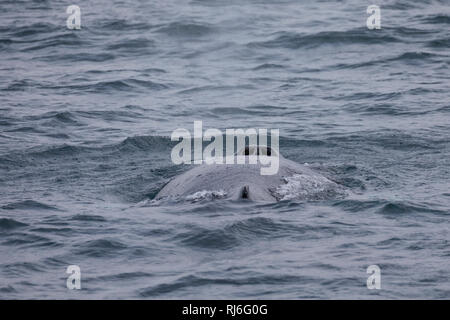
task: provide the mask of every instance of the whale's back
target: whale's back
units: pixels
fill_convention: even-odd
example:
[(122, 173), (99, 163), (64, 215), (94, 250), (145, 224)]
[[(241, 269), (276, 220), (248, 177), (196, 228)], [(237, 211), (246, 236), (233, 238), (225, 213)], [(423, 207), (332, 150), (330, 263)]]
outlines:
[(278, 173), (271, 175), (261, 175), (261, 164), (204, 164), (198, 165), (173, 179), (163, 187), (157, 195), (156, 200), (167, 197), (186, 198), (191, 199), (193, 195), (208, 193), (213, 193), (225, 198), (236, 199), (247, 199), (255, 201), (268, 201), (273, 202), (278, 200), (293, 199), (319, 199), (334, 195), (341, 189), (337, 184), (304, 166), (281, 157)]
[(227, 197), (235, 199), (242, 198), (246, 198), (254, 200), (275, 200), (269, 189), (280, 185), (282, 182), (280, 175), (268, 176), (264, 176), (260, 174), (260, 170), (258, 165), (242, 164), (227, 165), (227, 164), (220, 165), (216, 164), (208, 165), (199, 165), (176, 177), (169, 182), (158, 194), (156, 198), (169, 197), (179, 197), (188, 196), (201, 191), (217, 191), (224, 192)]

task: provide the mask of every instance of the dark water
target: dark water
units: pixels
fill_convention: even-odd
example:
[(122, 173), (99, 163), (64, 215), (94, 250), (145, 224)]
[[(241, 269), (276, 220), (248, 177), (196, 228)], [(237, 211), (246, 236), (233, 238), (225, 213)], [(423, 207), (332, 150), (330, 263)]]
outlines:
[[(373, 1), (381, 7), (382, 30), (366, 29), (366, 7), (373, 2), (355, 1), (218, 1), (80, 1), (82, 30), (67, 30), (65, 9), (72, 1), (32, 1), (2, 0), (0, 6), (0, 299), (13, 298), (417, 298), (450, 299), (449, 261), (450, 167), (450, 1)], [(193, 131), (193, 120), (202, 120), (205, 128), (280, 128), (280, 151), (286, 158), (309, 165), (350, 190), (346, 199), (306, 202), (285, 201), (274, 204), (240, 203), (219, 200), (156, 206), (150, 201), (169, 178), (188, 169), (170, 162), (170, 133), (179, 126)], [(66, 267), (73, 264), (81, 267), (82, 291), (66, 289)], [(381, 291), (366, 289), (366, 268), (374, 263), (382, 269)]]

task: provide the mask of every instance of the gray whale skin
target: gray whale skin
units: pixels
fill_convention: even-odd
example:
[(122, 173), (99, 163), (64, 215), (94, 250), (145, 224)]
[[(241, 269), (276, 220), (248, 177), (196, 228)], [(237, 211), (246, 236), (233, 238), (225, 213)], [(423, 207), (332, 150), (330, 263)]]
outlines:
[[(259, 163), (250, 165), (247, 160), (245, 164), (200, 164), (169, 181), (156, 195), (155, 200), (166, 198), (180, 198), (195, 199), (195, 195), (200, 195), (208, 192), (221, 195), (218, 197), (236, 200), (243, 199), (255, 201), (272, 202), (283, 200), (321, 200), (341, 196), (345, 194), (341, 186), (307, 167), (287, 159), (279, 155), (279, 171), (273, 175), (260, 175), (261, 166), (268, 167)], [(245, 151), (238, 152), (237, 155), (254, 156), (248, 153), (248, 146)]]

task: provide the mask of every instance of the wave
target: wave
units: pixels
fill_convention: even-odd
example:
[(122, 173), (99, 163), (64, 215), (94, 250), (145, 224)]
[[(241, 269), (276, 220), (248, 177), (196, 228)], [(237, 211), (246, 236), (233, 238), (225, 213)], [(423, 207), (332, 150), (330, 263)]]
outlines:
[[(38, 125), (55, 127), (56, 126), (81, 126), (87, 124), (85, 119), (90, 119), (101, 120), (109, 122), (111, 121), (124, 122), (133, 122), (137, 119), (146, 118), (142, 112), (132, 111), (133, 107), (127, 106), (125, 108), (130, 110), (118, 110), (114, 111), (110, 110), (101, 110), (85, 111), (81, 110), (65, 111), (52, 111), (41, 114), (23, 117), (18, 119), (9, 118), (6, 124), (10, 126), (14, 124), (14, 122), (21, 122), (25, 121), (38, 123)], [(35, 127), (31, 129), (44, 133)], [(9, 130), (17, 131), (18, 128), (14, 128)], [(25, 129), (20, 131), (26, 131)], [(18, 127), (23, 128), (25, 127)]]
[(251, 218), (235, 222), (230, 225), (226, 226), (224, 230), (229, 233), (231, 233), (238, 237), (241, 241), (243, 243), (248, 240), (254, 240), (260, 238), (267, 238), (267, 239), (285, 236), (290, 232), (295, 233), (301, 231), (300, 227), (291, 225), (287, 223), (278, 222), (273, 219), (264, 217), (259, 217), (255, 218)]
[(261, 64), (253, 68), (252, 69), (252, 70), (257, 71), (262, 70), (281, 69), (285, 69), (286, 67), (282, 65), (278, 64), (266, 63), (262, 64)]
[(107, 221), (105, 217), (99, 215), (85, 214), (78, 214), (71, 217), (70, 220), (75, 221), (82, 221), (99, 222), (103, 222)]
[(389, 202), (384, 204), (378, 209), (378, 213), (390, 215), (395, 214), (401, 214), (422, 213), (445, 214), (445, 215), (449, 214), (445, 211), (431, 208), (429, 206), (421, 204), (417, 204), (408, 202)]
[(153, 277), (154, 275), (150, 273), (138, 271), (134, 271), (136, 272), (125, 272), (112, 274), (108, 275), (104, 275), (96, 277), (92, 277), (85, 278), (89, 283), (97, 281), (99, 282), (110, 281), (120, 281), (136, 279), (140, 279)]
[(17, 26), (13, 28), (7, 27), (0, 28), (0, 32), (8, 34), (12, 38), (18, 38), (23, 41), (23, 37), (32, 37), (35, 39), (36, 35), (55, 32), (61, 29), (61, 26), (57, 24), (49, 23), (38, 22), (30, 25), (22, 26)]
[[(262, 239), (273, 239), (279, 237), (289, 237), (293, 235), (300, 237), (311, 237), (313, 233), (317, 231), (316, 229), (322, 229), (323, 227), (316, 227), (308, 225), (296, 225), (288, 223), (277, 222), (273, 219), (264, 217), (256, 217), (234, 222), (221, 228), (211, 229), (200, 227), (189, 228), (192, 230), (186, 232), (180, 233), (170, 239), (184, 246), (212, 250), (226, 250), (243, 245), (248, 245), (249, 241), (258, 241)], [(195, 212), (199, 213), (199, 208), (196, 206)]]
[(411, 52), (406, 52), (393, 56), (388, 56), (384, 58), (355, 63), (343, 63), (331, 66), (326, 68), (326, 70), (352, 69), (354, 69), (369, 67), (386, 64), (393, 62), (403, 62), (414, 65), (418, 65), (420, 63), (440, 63), (442, 58), (446, 57), (435, 53), (426, 52), (422, 51), (409, 51)]
[(31, 200), (26, 200), (22, 201), (10, 203), (1, 207), (2, 209), (9, 210), (45, 210), (60, 211), (57, 207), (45, 204), (37, 201)]
[(414, 17), (417, 18), (421, 18), (421, 21), (425, 23), (432, 24), (450, 24), (450, 17), (449, 15), (441, 14), (436, 14), (434, 15), (425, 16), (421, 15)]
[(193, 23), (185, 22), (173, 22), (165, 26), (160, 27), (156, 31), (160, 33), (163, 33), (169, 36), (174, 37), (195, 38), (205, 36), (210, 34), (214, 31), (213, 27), (206, 24)]
[(4, 231), (5, 230), (10, 230), (14, 229), (28, 226), (28, 224), (20, 222), (16, 220), (8, 218), (0, 218), (0, 230)]
[(227, 233), (225, 230), (210, 230), (202, 228), (196, 231), (190, 231), (186, 233), (178, 235), (171, 240), (176, 241), (185, 246), (206, 249), (226, 250), (234, 247), (239, 245), (240, 243), (239, 239), (235, 235)]
[[(30, 233), (15, 233), (9, 236), (0, 244), (7, 246), (17, 246), (21, 248), (26, 248), (47, 247), (60, 247), (64, 245), (61, 243), (46, 237), (40, 236), (35, 235)], [(50, 236), (50, 234), (46, 233), (47, 234)]]
[(441, 48), (448, 49), (450, 46), (450, 38), (448, 37), (444, 38), (440, 38), (432, 40), (428, 42), (427, 42), (426, 46), (432, 48)]
[(60, 46), (67, 48), (67, 47), (71, 48), (89, 44), (89, 42), (84, 38), (75, 33), (62, 33), (46, 38), (37, 40), (33, 38), (33, 39), (29, 41), (17, 40), (12, 43), (22, 44), (35, 43), (37, 42), (37, 44), (21, 48), (22, 52), (43, 50), (49, 48), (56, 48)]
[(374, 131), (361, 132), (357, 134), (337, 135), (325, 139), (326, 142), (335, 144), (339, 143), (340, 144), (344, 143), (348, 146), (355, 145), (362, 146), (362, 145), (366, 146), (370, 145), (379, 147), (385, 149), (390, 149), (401, 150), (410, 152), (413, 150), (426, 150), (439, 149), (448, 143), (447, 139), (439, 137), (430, 137), (408, 134), (399, 130), (385, 130), (376, 132)]
[(334, 203), (334, 206), (339, 207), (347, 211), (355, 213), (364, 212), (370, 211), (378, 214), (389, 215), (393, 215), (423, 213), (427, 214), (448, 215), (447, 212), (439, 209), (435, 209), (431, 207), (427, 204), (423, 204), (408, 202), (394, 202), (383, 200), (364, 200), (347, 199)]
[(127, 248), (125, 244), (117, 240), (106, 238), (101, 239), (91, 240), (81, 243), (79, 243), (74, 251), (77, 254), (85, 256), (99, 258), (120, 254), (121, 251)]
[(37, 128), (29, 126), (19, 126), (14, 128), (13, 128), (3, 131), (6, 132), (15, 132), (30, 133), (41, 134), (45, 132)]
[(6, 274), (14, 276), (16, 275), (23, 276), (29, 274), (45, 272), (46, 268), (42, 265), (38, 263), (28, 262), (18, 262), (16, 263), (11, 263), (3, 265), (4, 269), (3, 272)]
[(48, 88), (53, 89), (67, 89), (85, 92), (98, 93), (108, 93), (120, 91), (128, 92), (133, 90), (138, 91), (145, 89), (144, 93), (148, 90), (161, 90), (169, 88), (169, 86), (165, 84), (155, 82), (148, 80), (144, 80), (136, 79), (130, 78), (132, 79), (126, 79), (110, 81), (101, 81), (93, 83), (71, 85), (53, 86)]
[(121, 32), (125, 30), (130, 31), (146, 31), (151, 30), (154, 26), (146, 22), (137, 22), (132, 20), (126, 19), (121, 19), (99, 19), (94, 21), (96, 22), (92, 25), (91, 29), (94, 33), (97, 30), (101, 30), (101, 32), (110, 31), (108, 30), (115, 31), (121, 31)]
[(12, 294), (13, 293), (18, 293), (18, 292), (13, 286), (9, 285), (8, 286), (0, 287), (0, 293)]
[(157, 136), (136, 136), (127, 138), (117, 145), (116, 147), (122, 151), (131, 151), (135, 150), (142, 151), (148, 151), (152, 150), (155, 152), (171, 149), (176, 143), (171, 141), (169, 137)]
[(166, 154), (177, 142), (171, 141), (169, 137), (159, 136), (136, 136), (126, 138), (118, 143), (97, 147), (91, 147), (76, 145), (65, 144), (42, 147), (34, 147), (20, 151), (10, 152), (4, 155), (0, 155), (0, 163), (10, 168), (15, 167), (23, 167), (29, 165), (36, 165), (41, 160), (47, 160), (51, 159), (56, 162), (68, 157), (74, 158), (74, 160), (81, 158), (96, 158), (107, 155), (123, 155), (128, 157), (132, 152), (152, 152), (152, 154), (157, 155), (161, 153)]
[(66, 144), (61, 145), (53, 146), (45, 148), (42, 150), (36, 150), (33, 148), (25, 155), (31, 158), (30, 160), (45, 159), (47, 158), (62, 157), (78, 155), (91, 150), (90, 148), (86, 147), (72, 145)]
[(247, 44), (249, 47), (260, 48), (286, 48), (290, 49), (311, 48), (328, 45), (351, 44), (353, 45), (358, 44), (386, 44), (403, 41), (401, 39), (389, 34), (389, 32), (373, 32), (365, 28), (359, 28), (346, 31), (331, 31), (321, 32), (314, 34), (300, 34), (292, 32), (279, 32), (275, 38), (271, 40), (259, 42), (251, 42)]
[(99, 53), (85, 52), (81, 52), (79, 53), (70, 53), (52, 54), (48, 54), (41, 56), (36, 56), (34, 59), (47, 62), (63, 61), (74, 62), (104, 62), (115, 59), (116, 55), (112, 53), (98, 52)]
[(184, 89), (177, 92), (179, 94), (192, 94), (201, 92), (206, 91), (210, 92), (213, 91), (219, 91), (217, 92), (237, 90), (241, 89), (250, 90), (256, 88), (252, 85), (248, 84), (248, 85), (235, 86), (229, 85), (231, 86), (220, 85), (222, 86), (210, 85), (193, 87), (188, 89)]
[(27, 79), (22, 79), (20, 80), (15, 80), (10, 83), (4, 88), (2, 88), (2, 91), (10, 91), (14, 92), (19, 91), (24, 91), (29, 88), (31, 87), (35, 87), (39, 86), (39, 83), (33, 80)]
[(70, 126), (79, 126), (83, 124), (78, 118), (74, 112), (65, 111), (59, 112), (52, 111), (50, 112), (46, 112), (42, 114), (38, 115), (28, 116), (23, 117), (22, 120), (29, 122), (34, 121), (39, 123), (40, 125), (50, 127), (56, 127), (61, 126), (65, 127)]
[(128, 53), (133, 53), (133, 52), (142, 54), (151, 52), (149, 50), (145, 50), (151, 48), (155, 49), (155, 41), (144, 38), (138, 38), (136, 39), (127, 39), (118, 41), (113, 43), (106, 46), (106, 50), (110, 50)]
[(208, 109), (207, 113), (212, 117), (217, 117), (225, 115), (233, 115), (238, 114), (243, 115), (247, 114), (248, 115), (266, 115), (271, 113), (266, 112), (270, 109), (268, 108), (253, 108), (251, 109), (242, 107), (214, 107), (216, 108), (212, 108)]
[(143, 297), (152, 297), (170, 293), (188, 288), (193, 288), (205, 286), (226, 286), (226, 285), (235, 287), (238, 286), (248, 286), (261, 285), (261, 284), (274, 286), (287, 285), (294, 283), (305, 283), (317, 281), (314, 277), (281, 274), (277, 275), (261, 275), (243, 276), (231, 278), (226, 277), (222, 278), (210, 278), (191, 275), (182, 277), (173, 281), (174, 282), (159, 284), (155, 286), (140, 290), (140, 295)]

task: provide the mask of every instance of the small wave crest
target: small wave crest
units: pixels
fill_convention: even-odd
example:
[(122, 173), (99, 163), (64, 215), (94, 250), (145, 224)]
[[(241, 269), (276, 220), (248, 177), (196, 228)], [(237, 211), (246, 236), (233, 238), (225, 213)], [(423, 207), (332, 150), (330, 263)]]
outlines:
[(9, 210), (31, 210), (29, 209), (36, 210), (60, 210), (57, 208), (37, 201), (29, 200), (24, 200), (26, 201), (21, 201), (8, 204), (1, 207), (2, 209)]
[(27, 224), (17, 221), (13, 219), (7, 218), (0, 218), (0, 230), (10, 230), (18, 228), (27, 226)]
[(166, 34), (173, 37), (187, 37), (191, 38), (203, 36), (210, 34), (214, 30), (209, 26), (205, 24), (193, 23), (174, 22), (166, 26), (164, 26), (157, 30), (158, 32)]
[(401, 40), (388, 33), (375, 34), (366, 29), (361, 28), (345, 31), (333, 31), (321, 32), (313, 34), (301, 34), (290, 32), (282, 32), (275, 38), (270, 40), (259, 42), (252, 42), (248, 44), (249, 47), (264, 48), (286, 48), (290, 49), (311, 48), (327, 45), (352, 44), (380, 44), (398, 42)]

